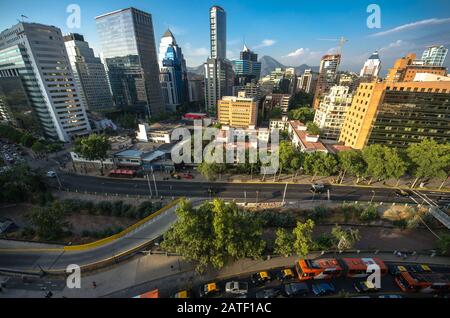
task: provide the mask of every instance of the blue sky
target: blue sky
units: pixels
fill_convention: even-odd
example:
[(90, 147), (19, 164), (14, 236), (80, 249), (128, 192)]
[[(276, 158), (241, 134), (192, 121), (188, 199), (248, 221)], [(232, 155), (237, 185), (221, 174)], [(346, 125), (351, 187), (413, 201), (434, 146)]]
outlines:
[[(390, 67), (395, 59), (409, 52), (421, 53), (427, 44), (441, 44), (450, 47), (450, 0), (345, 0), (337, 1), (317, 0), (313, 1), (295, 0), (219, 0), (215, 1), (203, 0), (111, 0), (107, 1), (63, 0), (54, 1), (46, 0), (24, 0), (8, 1), (0, 0), (0, 30), (5, 29), (15, 24), (22, 14), (28, 16), (30, 21), (59, 26), (64, 33), (75, 32), (83, 34), (98, 54), (100, 50), (95, 24), (95, 16), (118, 9), (133, 6), (152, 14), (157, 43), (166, 29), (170, 27), (182, 48), (189, 66), (198, 66), (209, 56), (209, 8), (215, 4), (222, 6), (228, 13), (228, 58), (232, 59), (238, 56), (244, 42), (261, 56), (269, 55), (288, 65), (296, 66), (301, 64), (318, 65), (322, 55), (336, 50), (337, 42), (322, 39), (336, 39), (343, 35), (350, 41), (344, 46), (342, 68), (354, 71), (359, 70), (367, 57), (376, 49), (380, 50), (384, 73)], [(366, 11), (367, 6), (373, 2), (381, 7), (381, 29), (369, 29), (365, 23), (369, 15)], [(81, 7), (81, 29), (68, 29), (66, 22), (69, 13), (66, 12), (67, 6), (74, 3)], [(446, 61), (446, 66), (450, 66), (450, 55)]]

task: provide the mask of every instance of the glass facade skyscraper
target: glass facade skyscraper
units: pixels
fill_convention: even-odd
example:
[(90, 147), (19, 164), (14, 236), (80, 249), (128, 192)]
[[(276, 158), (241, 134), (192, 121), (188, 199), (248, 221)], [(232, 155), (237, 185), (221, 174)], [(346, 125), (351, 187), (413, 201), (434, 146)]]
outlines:
[(151, 14), (132, 8), (128, 8), (108, 13), (95, 18), (102, 48), (102, 55), (107, 71), (114, 100), (117, 106), (125, 110), (139, 113), (146, 116), (156, 116), (164, 112), (164, 106), (159, 79), (159, 72), (152, 19)]
[(224, 9), (218, 6), (213, 6), (210, 11), (210, 31), (211, 51), (210, 58), (225, 59), (226, 57), (226, 40), (227, 34), (226, 27), (227, 29), (226, 20), (226, 13)]
[(253, 80), (255, 81), (259, 80), (261, 71), (261, 64), (258, 60), (258, 55), (250, 50), (247, 46), (244, 45), (243, 51), (240, 52), (240, 59), (233, 61), (236, 78), (236, 85), (242, 86), (249, 83)]

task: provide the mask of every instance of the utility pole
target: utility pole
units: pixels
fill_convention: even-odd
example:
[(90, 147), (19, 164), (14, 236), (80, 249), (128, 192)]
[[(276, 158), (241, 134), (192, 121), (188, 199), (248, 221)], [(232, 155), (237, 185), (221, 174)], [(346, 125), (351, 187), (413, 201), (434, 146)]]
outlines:
[(245, 202), (244, 200), (246, 206), (247, 202), (247, 193), (248, 192), (244, 191), (244, 198)]
[(287, 182), (286, 184), (283, 196), (282, 206), (286, 205), (285, 204), (285, 198), (287, 190), (288, 184)]
[(153, 171), (153, 167), (152, 170), (152, 175), (154, 183), (156, 193), (156, 197), (157, 197), (159, 196), (157, 186), (155, 177)]
[(150, 198), (154, 197), (153, 196), (152, 190), (150, 182), (149, 174), (147, 173), (146, 177), (147, 175), (148, 186), (150, 194)]
[(375, 192), (376, 191), (372, 190), (373, 195), (372, 196), (370, 203), (372, 203), (374, 199), (375, 193)]
[(256, 194), (256, 207), (258, 205), (259, 197), (259, 192), (257, 189)]

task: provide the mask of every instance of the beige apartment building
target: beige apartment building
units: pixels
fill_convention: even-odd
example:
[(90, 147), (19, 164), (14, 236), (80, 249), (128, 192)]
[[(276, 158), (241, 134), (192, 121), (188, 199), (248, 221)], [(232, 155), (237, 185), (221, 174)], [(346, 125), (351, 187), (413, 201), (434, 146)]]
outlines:
[(220, 100), (218, 102), (218, 119), (221, 124), (229, 126), (235, 128), (245, 128), (256, 127), (257, 123), (258, 109), (257, 104), (254, 98), (250, 98), (229, 96), (225, 96)]

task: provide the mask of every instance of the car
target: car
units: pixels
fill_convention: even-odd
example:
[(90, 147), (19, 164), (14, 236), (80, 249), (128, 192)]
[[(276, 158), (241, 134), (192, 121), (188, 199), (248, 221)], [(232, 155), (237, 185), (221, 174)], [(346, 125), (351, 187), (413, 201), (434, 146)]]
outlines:
[(397, 274), (400, 272), (407, 272), (409, 271), (407, 267), (403, 265), (390, 265), (388, 268), (390, 274), (395, 276)]
[(225, 286), (225, 290), (227, 293), (234, 294), (240, 294), (240, 295), (249, 293), (248, 292), (248, 283), (244, 282), (241, 282), (234, 281), (230, 282), (227, 282)]
[(316, 183), (311, 186), (310, 191), (313, 193), (322, 193), (326, 191), (326, 188), (324, 184), (322, 183)]
[(47, 173), (47, 177), (52, 178), (56, 178), (57, 176), (56, 172), (52, 171), (48, 171)]
[(294, 279), (294, 274), (291, 268), (284, 268), (286, 269), (282, 269), (279, 273), (278, 271), (278, 278), (280, 281), (284, 281)]
[(272, 288), (265, 288), (267, 289), (263, 289), (257, 292), (256, 291), (255, 297), (258, 298), (275, 298), (280, 295), (280, 291), (276, 289)]
[(410, 193), (409, 192), (402, 189), (398, 189), (395, 191), (395, 195), (398, 197), (406, 197), (410, 196)]
[(392, 299), (396, 299), (403, 298), (403, 296), (402, 295), (394, 294), (389, 294), (387, 295), (379, 295), (378, 298)]
[(171, 177), (177, 180), (180, 180), (182, 178), (177, 174), (172, 174)]
[(305, 296), (308, 295), (309, 291), (308, 285), (305, 283), (291, 283), (284, 285), (284, 293), (289, 297), (301, 296)]
[(207, 192), (209, 195), (213, 195), (218, 193), (218, 190), (215, 188), (210, 188), (212, 187), (208, 188)]
[(183, 178), (188, 179), (194, 179), (194, 176), (192, 174), (186, 173), (188, 174), (183, 174)]
[(178, 292), (172, 297), (175, 298), (190, 298), (190, 292), (187, 290), (183, 290)]
[(259, 272), (252, 275), (251, 280), (253, 284), (258, 285), (263, 285), (267, 282), (271, 281), (271, 278), (268, 272), (266, 271), (261, 271), (263, 272)]
[(322, 296), (331, 295), (335, 293), (337, 291), (332, 283), (317, 283), (319, 284), (314, 284), (312, 285), (312, 289), (313, 293), (317, 296)]
[(355, 289), (358, 293), (366, 293), (375, 292), (379, 291), (379, 287), (378, 289), (372, 282), (366, 281), (358, 281), (360, 282), (355, 282), (353, 285)]
[(409, 268), (411, 272), (420, 273), (431, 273), (432, 271), (429, 265), (423, 264), (418, 264), (416, 265), (410, 265)]
[(199, 293), (200, 297), (205, 297), (213, 295), (219, 293), (220, 291), (216, 283), (215, 282), (211, 282), (209, 283), (204, 285), (200, 288)]

